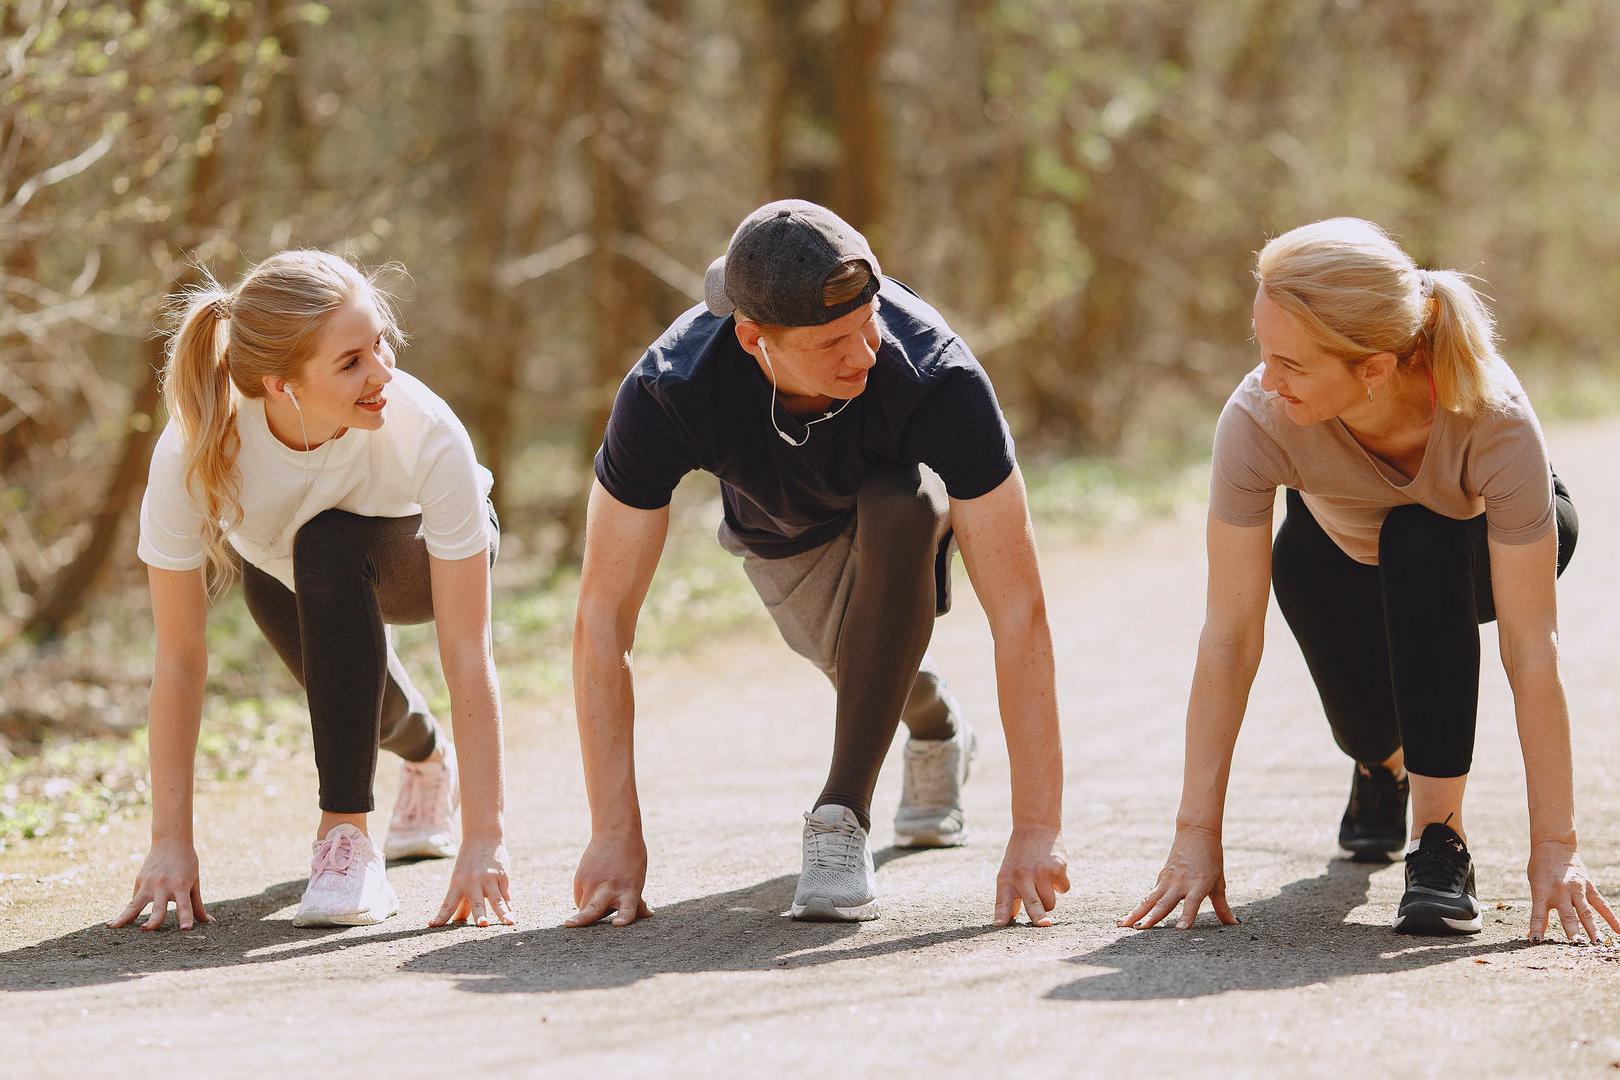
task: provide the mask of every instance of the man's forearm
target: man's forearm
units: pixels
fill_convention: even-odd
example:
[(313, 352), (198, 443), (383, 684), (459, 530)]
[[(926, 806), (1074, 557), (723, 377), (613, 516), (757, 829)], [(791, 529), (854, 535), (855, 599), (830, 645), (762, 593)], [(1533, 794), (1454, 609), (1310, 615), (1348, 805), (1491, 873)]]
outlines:
[(1041, 825), (1060, 829), (1062, 816), (1063, 763), (1050, 632), (1044, 620), (1034, 620), (1015, 633), (997, 635), (995, 649), (998, 695), (1010, 763), (1013, 825)]
[(613, 639), (592, 639), (591, 635), (575, 632), (574, 669), (576, 711), (587, 794), (591, 813), (593, 832), (640, 831), (640, 817), (634, 765), (634, 693), (629, 650)]

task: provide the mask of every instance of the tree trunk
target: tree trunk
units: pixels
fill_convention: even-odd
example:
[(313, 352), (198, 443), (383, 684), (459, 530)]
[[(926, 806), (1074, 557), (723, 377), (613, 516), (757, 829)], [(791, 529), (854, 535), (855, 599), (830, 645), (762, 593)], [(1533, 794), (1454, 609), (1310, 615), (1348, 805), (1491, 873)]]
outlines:
[(844, 16), (839, 36), (836, 96), (840, 145), (834, 208), (856, 229), (864, 232), (876, 247), (879, 240), (871, 234), (881, 226), (887, 192), (888, 170), (888, 143), (880, 84), (880, 70), (888, 45), (898, 0), (844, 0)]

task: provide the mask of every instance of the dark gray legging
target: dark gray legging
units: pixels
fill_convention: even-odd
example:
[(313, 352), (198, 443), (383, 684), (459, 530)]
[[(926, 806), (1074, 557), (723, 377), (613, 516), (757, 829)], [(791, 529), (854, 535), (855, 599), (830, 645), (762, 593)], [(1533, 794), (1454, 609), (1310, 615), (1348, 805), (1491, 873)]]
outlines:
[[(319, 782), (319, 808), (331, 813), (366, 813), (374, 809), (372, 789), (379, 748), (415, 762), (427, 758), (435, 748), (440, 728), (388, 643), (385, 625), (427, 623), (433, 619), (429, 555), (420, 534), (421, 516), (376, 519), (331, 508), (308, 521), (295, 537), (293, 556), (296, 594), (271, 575), (244, 561), (241, 565), (246, 604), (255, 621), (307, 694)], [(498, 524), (491, 509), (492, 537), (490, 561), (493, 567), (499, 539)]]

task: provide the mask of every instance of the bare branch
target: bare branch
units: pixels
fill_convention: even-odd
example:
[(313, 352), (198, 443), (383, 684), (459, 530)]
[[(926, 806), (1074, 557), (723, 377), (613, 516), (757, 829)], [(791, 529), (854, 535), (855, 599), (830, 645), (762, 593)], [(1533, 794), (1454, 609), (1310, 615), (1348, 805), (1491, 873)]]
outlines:
[(508, 261), (498, 272), (497, 279), (504, 287), (511, 288), (553, 273), (591, 254), (594, 249), (594, 244), (589, 234), (579, 233), (537, 252)]
[(704, 298), (704, 274), (689, 268), (665, 252), (643, 236), (620, 232), (614, 239), (614, 249), (620, 254), (639, 264), (666, 285), (696, 302)]
[(75, 157), (51, 167), (22, 183), (8, 204), (0, 210), (0, 222), (8, 221), (16, 216), (39, 190), (66, 180), (83, 172), (105, 156), (115, 143), (113, 132), (105, 129), (101, 136), (90, 146)]

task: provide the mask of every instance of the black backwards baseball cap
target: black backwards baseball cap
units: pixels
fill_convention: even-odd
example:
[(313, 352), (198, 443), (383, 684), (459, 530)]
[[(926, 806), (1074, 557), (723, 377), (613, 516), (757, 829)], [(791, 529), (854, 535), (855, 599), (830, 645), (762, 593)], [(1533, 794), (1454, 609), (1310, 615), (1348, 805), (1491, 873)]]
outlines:
[[(831, 322), (870, 302), (880, 287), (880, 267), (864, 236), (827, 208), (805, 200), (779, 200), (762, 206), (747, 216), (734, 232), (725, 255), (712, 262), (705, 275), (705, 306), (719, 318), (738, 312), (761, 323), (784, 326), (816, 326)], [(857, 260), (865, 263), (873, 278), (858, 296), (829, 308), (822, 303), (824, 282), (843, 264)]]

